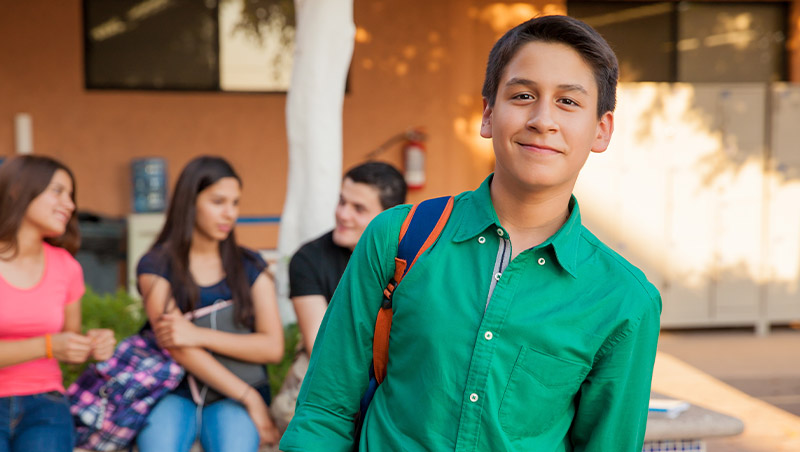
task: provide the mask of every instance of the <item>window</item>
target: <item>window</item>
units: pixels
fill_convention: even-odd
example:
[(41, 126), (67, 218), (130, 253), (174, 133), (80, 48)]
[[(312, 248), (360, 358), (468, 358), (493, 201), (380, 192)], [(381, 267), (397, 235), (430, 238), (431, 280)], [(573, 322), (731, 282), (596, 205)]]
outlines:
[(786, 2), (733, 3), (711, 2), (638, 2), (574, 1), (568, 3), (568, 13), (592, 25), (608, 40), (620, 60), (620, 81), (713, 82), (767, 82), (786, 80), (786, 38), (788, 7)]
[(85, 77), (86, 87), (90, 89), (128, 89), (286, 92), (290, 81), (294, 35), (293, 0), (84, 0)]

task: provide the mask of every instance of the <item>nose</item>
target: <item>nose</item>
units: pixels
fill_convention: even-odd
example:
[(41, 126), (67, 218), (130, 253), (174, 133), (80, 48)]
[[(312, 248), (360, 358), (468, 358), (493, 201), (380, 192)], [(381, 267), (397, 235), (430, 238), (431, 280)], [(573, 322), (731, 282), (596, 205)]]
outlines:
[(62, 202), (67, 209), (71, 212), (75, 211), (76, 206), (71, 197), (69, 194), (65, 194), (62, 199)]
[(342, 222), (350, 218), (350, 213), (351, 211), (346, 204), (340, 204), (336, 206), (335, 215), (336, 219)]
[(231, 204), (230, 203), (224, 211), (224, 215), (225, 215), (227, 219), (236, 219), (238, 216), (238, 206)]
[(527, 126), (541, 133), (553, 132), (553, 131), (557, 130), (557, 124), (554, 119), (551, 109), (555, 107), (546, 102), (537, 102), (532, 104), (529, 118), (527, 124)]

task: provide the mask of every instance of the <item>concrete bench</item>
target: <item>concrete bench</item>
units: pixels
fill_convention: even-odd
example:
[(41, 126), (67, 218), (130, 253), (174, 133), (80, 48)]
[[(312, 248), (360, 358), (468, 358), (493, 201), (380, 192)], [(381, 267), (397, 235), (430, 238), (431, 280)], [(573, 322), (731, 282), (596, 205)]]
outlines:
[[(688, 409), (672, 419), (663, 413), (650, 413), (648, 417), (643, 452), (677, 451), (707, 452), (705, 439), (719, 437), (738, 435), (745, 429), (742, 420), (709, 409), (694, 405), (690, 405)], [(652, 397), (666, 398), (654, 393)]]

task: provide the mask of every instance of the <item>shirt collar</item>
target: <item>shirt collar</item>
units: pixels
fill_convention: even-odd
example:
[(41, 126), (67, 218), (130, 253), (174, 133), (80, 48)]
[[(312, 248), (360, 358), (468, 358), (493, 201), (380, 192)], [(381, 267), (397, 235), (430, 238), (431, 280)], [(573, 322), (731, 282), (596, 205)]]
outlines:
[(573, 194), (571, 196), (568, 207), (570, 214), (567, 220), (556, 233), (543, 243), (540, 247), (551, 246), (561, 267), (565, 269), (571, 276), (576, 277), (577, 256), (582, 230), (582, 226), (579, 206), (577, 200)]
[[(476, 190), (470, 193), (465, 200), (467, 204), (460, 219), (459, 228), (454, 237), (454, 242), (461, 242), (471, 239), (484, 232), (488, 228), (501, 226), (491, 200), (490, 185), (494, 174), (490, 174)], [(572, 276), (576, 277), (577, 254), (581, 236), (582, 226), (579, 206), (576, 198), (572, 194), (568, 206), (570, 214), (567, 220), (556, 233), (536, 248), (551, 247), (554, 251), (557, 260), (560, 266)]]
[(490, 184), (494, 174), (490, 174), (476, 190), (469, 192), (465, 198), (466, 204), (465, 208), (459, 222), (459, 228), (454, 237), (454, 242), (462, 242), (473, 238), (482, 233), (491, 226), (500, 226), (500, 224), (491, 200), (490, 189)]

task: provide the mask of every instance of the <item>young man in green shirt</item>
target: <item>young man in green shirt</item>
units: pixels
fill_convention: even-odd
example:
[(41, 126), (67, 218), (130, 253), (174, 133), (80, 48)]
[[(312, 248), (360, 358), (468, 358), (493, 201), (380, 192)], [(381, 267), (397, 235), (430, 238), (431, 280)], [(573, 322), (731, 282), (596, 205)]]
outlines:
[[(586, 24), (562, 15), (532, 19), (510, 30), (491, 50), (483, 89), (484, 109), (481, 136), (492, 139), (496, 160), (495, 170), (477, 190), (457, 195), (451, 217), (436, 243), (415, 265), (395, 291), (387, 377), (377, 391), (364, 419), (360, 451), (558, 451), (639, 452), (642, 447), (661, 308), (659, 293), (639, 271), (582, 227), (578, 204), (571, 191), (590, 152), (605, 152), (612, 134), (618, 68), (615, 55), (603, 38)], [(354, 418), (367, 383), (375, 321), (385, 285), (393, 274), (399, 231), (409, 208), (406, 204), (380, 214), (363, 233), (323, 321), (294, 418), (280, 444), (283, 451), (351, 451), (354, 443)]]

